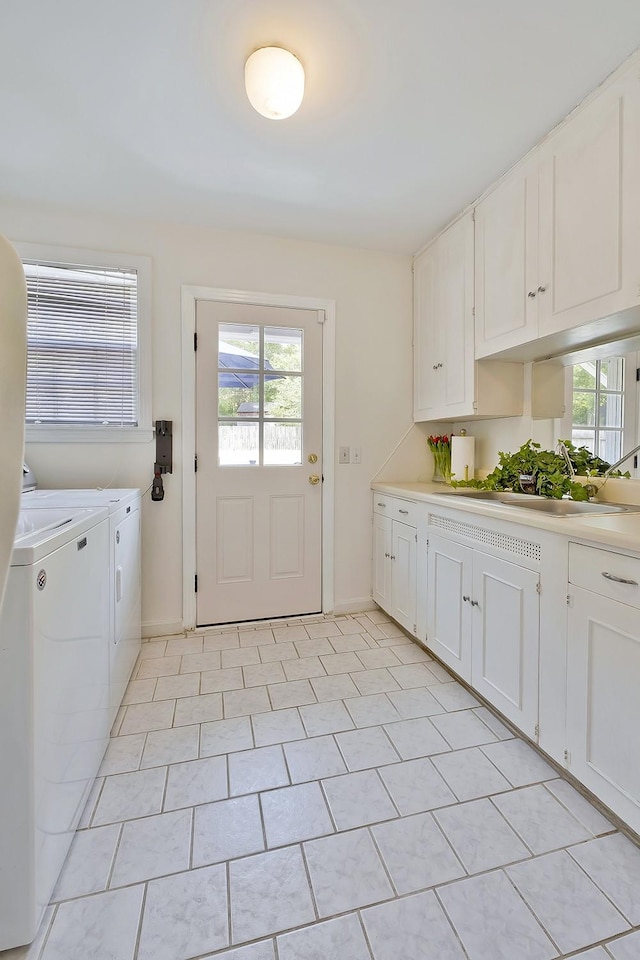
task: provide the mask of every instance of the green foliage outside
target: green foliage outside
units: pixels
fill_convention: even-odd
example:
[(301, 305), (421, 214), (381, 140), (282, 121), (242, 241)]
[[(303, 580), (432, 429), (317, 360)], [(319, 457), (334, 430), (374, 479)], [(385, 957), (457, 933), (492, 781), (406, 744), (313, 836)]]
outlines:
[[(265, 381), (264, 395), (265, 407), (270, 417), (301, 419), (301, 377), (296, 376)], [(257, 387), (223, 387), (218, 391), (219, 417), (236, 417), (240, 404), (247, 403), (259, 403), (259, 392)], [(265, 342), (265, 359), (270, 362), (275, 371), (282, 370), (298, 371), (301, 365), (299, 344)], [(257, 354), (258, 344), (254, 341), (228, 340), (226, 342), (247, 352)]]

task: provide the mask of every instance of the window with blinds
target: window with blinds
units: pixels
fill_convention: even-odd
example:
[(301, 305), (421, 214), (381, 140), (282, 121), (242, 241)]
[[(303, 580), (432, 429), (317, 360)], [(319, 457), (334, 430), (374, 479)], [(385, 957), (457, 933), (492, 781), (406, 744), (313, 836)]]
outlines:
[(138, 274), (133, 268), (54, 262), (37, 259), (23, 259), (28, 293), (28, 353), (26, 415), (27, 425), (84, 425), (88, 427), (136, 427), (139, 421)]

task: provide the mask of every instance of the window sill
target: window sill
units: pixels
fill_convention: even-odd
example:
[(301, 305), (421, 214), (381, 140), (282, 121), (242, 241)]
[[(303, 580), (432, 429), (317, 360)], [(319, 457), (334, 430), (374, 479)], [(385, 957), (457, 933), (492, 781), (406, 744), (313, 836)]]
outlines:
[(25, 431), (25, 443), (150, 443), (153, 439), (153, 430), (149, 428), (89, 427), (51, 425), (27, 425)]

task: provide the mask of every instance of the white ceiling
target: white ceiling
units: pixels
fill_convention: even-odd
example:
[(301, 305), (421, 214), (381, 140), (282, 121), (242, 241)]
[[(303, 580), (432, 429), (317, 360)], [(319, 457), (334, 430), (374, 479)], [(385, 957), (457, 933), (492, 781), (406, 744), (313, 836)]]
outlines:
[[(0, 196), (66, 206), (70, 209), (116, 213), (412, 253), (530, 147), (640, 44), (639, 0), (341, 0), (53, 0), (0, 0)], [(287, 121), (266, 121), (250, 108), (243, 90), (244, 59), (254, 48), (270, 43), (287, 46), (301, 58), (307, 73), (306, 96), (299, 113)]]

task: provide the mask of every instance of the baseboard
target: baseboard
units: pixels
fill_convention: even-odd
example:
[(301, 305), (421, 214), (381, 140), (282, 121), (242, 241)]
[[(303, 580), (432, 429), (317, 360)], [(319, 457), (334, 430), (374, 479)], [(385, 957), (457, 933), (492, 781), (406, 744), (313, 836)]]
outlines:
[(183, 620), (168, 621), (143, 622), (141, 626), (143, 640), (148, 640), (151, 638), (168, 636), (184, 633)]
[(363, 598), (355, 598), (334, 604), (333, 613), (337, 615), (342, 614), (350, 614), (368, 611), (378, 609), (377, 604), (369, 597)]

